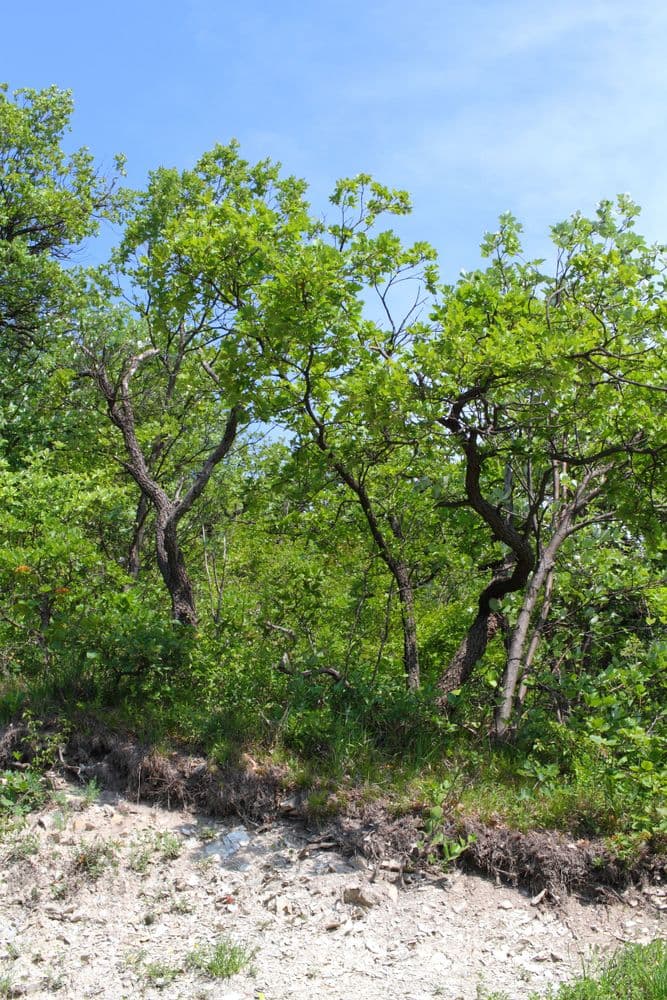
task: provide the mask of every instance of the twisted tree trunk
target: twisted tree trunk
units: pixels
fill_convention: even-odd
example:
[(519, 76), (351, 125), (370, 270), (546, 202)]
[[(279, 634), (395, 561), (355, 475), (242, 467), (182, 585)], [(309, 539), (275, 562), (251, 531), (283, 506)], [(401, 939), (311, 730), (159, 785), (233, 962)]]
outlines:
[[(194, 593), (178, 538), (177, 529), (179, 521), (188, 512), (204, 490), (214, 470), (230, 450), (237, 435), (240, 407), (235, 406), (230, 410), (220, 442), (210, 453), (195, 475), (189, 489), (181, 499), (172, 501), (150, 471), (149, 462), (143, 452), (136, 433), (134, 411), (129, 389), (130, 381), (140, 365), (158, 354), (154, 348), (130, 358), (117, 384), (112, 381), (104, 364), (87, 351), (87, 355), (93, 362), (93, 368), (85, 373), (93, 378), (106, 402), (110, 421), (120, 430), (124, 442), (127, 458), (123, 466), (136, 482), (142, 494), (137, 515), (138, 531), (142, 528), (150, 504), (156, 512), (156, 548), (158, 567), (171, 599), (172, 619), (189, 626), (198, 624)], [(137, 568), (139, 535), (136, 531), (130, 554), (131, 561), (130, 570)]]

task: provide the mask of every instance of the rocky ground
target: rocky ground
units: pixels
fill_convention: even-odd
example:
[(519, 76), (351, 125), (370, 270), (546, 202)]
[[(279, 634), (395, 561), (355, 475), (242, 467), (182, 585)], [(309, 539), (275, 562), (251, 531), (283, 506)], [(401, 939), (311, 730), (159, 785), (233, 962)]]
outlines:
[[(149, 806), (106, 793), (92, 803), (78, 790), (63, 784), (52, 802), (0, 845), (0, 996), (128, 998), (247, 1000), (382, 998), (470, 1000), (497, 989), (516, 999), (578, 974), (583, 965), (629, 941), (645, 942), (664, 935), (667, 887), (656, 886), (641, 893), (632, 889), (603, 904), (587, 904), (569, 896), (557, 905), (473, 875), (406, 873), (392, 858), (376, 864), (358, 856), (346, 857), (320, 835), (284, 821), (257, 828)], [(246, 968), (231, 977), (218, 976), (238, 953)]]

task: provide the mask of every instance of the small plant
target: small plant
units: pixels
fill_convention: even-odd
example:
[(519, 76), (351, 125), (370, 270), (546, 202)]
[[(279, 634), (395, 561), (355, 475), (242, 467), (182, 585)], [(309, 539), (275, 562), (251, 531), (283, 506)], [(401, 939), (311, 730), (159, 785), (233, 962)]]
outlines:
[(0, 813), (4, 812), (14, 816), (22, 816), (31, 811), (40, 807), (44, 802), (46, 795), (44, 783), (40, 775), (31, 770), (22, 771), (6, 770), (0, 773)]
[(182, 915), (186, 915), (191, 913), (193, 909), (192, 905), (185, 898), (178, 896), (180, 897), (174, 897), (170, 908), (170, 912)]
[(6, 856), (8, 861), (15, 862), (23, 860), (38, 853), (39, 851), (39, 838), (32, 833), (22, 837), (17, 837), (10, 845)]
[(23, 754), (16, 754), (19, 758), (23, 756), (30, 761), (32, 772), (43, 772), (54, 766), (61, 751), (62, 746), (67, 740), (71, 731), (71, 723), (59, 721), (59, 728), (53, 731), (46, 731), (33, 715), (31, 711), (26, 709), (23, 713), (22, 720), (26, 728), (26, 733), (22, 740), (23, 748)]
[(129, 865), (132, 871), (141, 874), (145, 873), (157, 854), (165, 861), (175, 860), (180, 854), (182, 850), (182, 842), (178, 836), (168, 831), (159, 833), (145, 833), (130, 846)]
[(152, 858), (152, 850), (145, 843), (139, 842), (131, 845), (130, 850), (128, 863), (131, 870), (138, 874), (144, 874), (148, 868)]
[(182, 841), (177, 835), (168, 831), (166, 831), (157, 835), (155, 839), (155, 848), (161, 855), (164, 860), (175, 860), (180, 854), (182, 850)]
[(83, 795), (82, 795), (84, 806), (89, 806), (98, 801), (101, 793), (101, 789), (97, 778), (93, 778), (87, 782), (83, 790)]
[(218, 831), (213, 827), (207, 826), (203, 826), (197, 831), (197, 835), (200, 840), (205, 843), (215, 840), (218, 835)]
[(62, 900), (67, 897), (69, 890), (68, 883), (64, 880), (60, 880), (53, 883), (50, 890), (51, 896), (54, 900)]
[(97, 879), (115, 861), (116, 843), (109, 841), (87, 843), (81, 845), (74, 859), (74, 869), (93, 879)]
[(64, 988), (66, 982), (64, 974), (61, 972), (53, 972), (46, 975), (41, 985), (44, 990), (48, 993), (54, 993)]
[(2, 975), (4, 976), (0, 976), (0, 997), (7, 998), (11, 997), (13, 992), (12, 983), (10, 977)]
[(175, 980), (182, 970), (179, 966), (171, 966), (165, 962), (157, 961), (145, 965), (143, 969), (143, 974), (147, 980), (155, 985), (166, 985)]
[(225, 938), (221, 938), (213, 944), (197, 947), (186, 957), (187, 964), (191, 969), (203, 972), (214, 978), (228, 978), (238, 973), (250, 964), (254, 956), (254, 952)]
[(444, 826), (444, 810), (442, 805), (437, 805), (429, 808), (424, 824), (425, 836), (418, 845), (422, 850), (426, 849), (429, 863), (433, 864), (439, 861), (446, 867), (453, 863), (476, 841), (476, 837), (472, 834), (456, 839), (448, 836)]

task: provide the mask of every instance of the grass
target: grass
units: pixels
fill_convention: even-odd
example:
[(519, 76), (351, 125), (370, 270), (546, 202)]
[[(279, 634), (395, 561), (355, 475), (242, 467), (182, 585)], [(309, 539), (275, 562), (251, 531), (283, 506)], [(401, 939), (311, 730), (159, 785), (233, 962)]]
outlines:
[(175, 980), (182, 971), (179, 967), (170, 965), (162, 961), (158, 961), (146, 964), (143, 968), (143, 974), (147, 980), (155, 985), (165, 985)]
[(165, 861), (175, 860), (181, 853), (183, 844), (177, 834), (167, 831), (155, 835), (155, 849)]
[(83, 790), (82, 799), (85, 806), (89, 806), (95, 803), (99, 800), (101, 793), (101, 789), (97, 779), (94, 778), (87, 782)]
[[(579, 838), (605, 838), (609, 852), (631, 863), (647, 852), (667, 849), (667, 821), (658, 808), (664, 789), (659, 786), (661, 772), (657, 764), (638, 775), (618, 771), (620, 763), (582, 737), (555, 726), (554, 741), (528, 739), (514, 747), (490, 746), (484, 726), (474, 732), (428, 714), (423, 700), (394, 695), (384, 704), (374, 700), (372, 708), (323, 703), (316, 709), (297, 705), (290, 716), (290, 731), (275, 727), (268, 737), (259, 724), (254, 732), (228, 736), (223, 755), (218, 727), (205, 720), (209, 717), (184, 704), (157, 717), (142, 704), (142, 715), (129, 704), (116, 708), (116, 718), (154, 745), (195, 742), (200, 753), (226, 758), (233, 764), (249, 754), (261, 770), (282, 772), (285, 790), (301, 789), (310, 817), (320, 820), (357, 803), (378, 800), (394, 817), (442, 806), (447, 817), (518, 830), (558, 830)], [(45, 791), (39, 776), (23, 772), (0, 773), (0, 830), (21, 809), (33, 806)], [(165, 832), (159, 845), (134, 847), (130, 867), (143, 874), (159, 855), (165, 862), (175, 859), (183, 848), (179, 837)], [(91, 800), (100, 792), (93, 782), (83, 795)], [(215, 835), (215, 830), (203, 827), (199, 835), (203, 841)], [(328, 748), (324, 754), (318, 749), (323, 738)]]
[(10, 862), (17, 862), (34, 855), (39, 852), (39, 838), (33, 834), (28, 834), (23, 836), (17, 836), (10, 844), (6, 856), (6, 860)]
[(220, 938), (214, 944), (199, 946), (188, 955), (186, 960), (188, 967), (194, 970), (205, 973), (213, 978), (228, 978), (238, 973), (249, 966), (254, 956), (254, 952), (226, 938)]
[[(667, 942), (659, 940), (647, 945), (631, 945), (617, 953), (600, 973), (592, 974), (587, 973), (573, 982), (563, 984), (555, 990), (551, 989), (545, 994), (531, 993), (527, 1000), (665, 1000), (667, 996)], [(506, 996), (500, 992), (487, 995), (486, 1000), (507, 1000)]]

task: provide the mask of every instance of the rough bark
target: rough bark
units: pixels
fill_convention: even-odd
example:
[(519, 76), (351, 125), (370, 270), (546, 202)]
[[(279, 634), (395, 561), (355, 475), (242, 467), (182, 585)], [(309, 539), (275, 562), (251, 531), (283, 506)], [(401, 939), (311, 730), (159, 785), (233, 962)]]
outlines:
[(554, 574), (553, 569), (547, 577), (544, 589), (544, 596), (537, 620), (532, 633), (524, 660), (523, 669), (515, 702), (515, 710), (523, 707), (528, 690), (527, 678), (531, 671), (537, 650), (548, 620), (552, 604)]
[(172, 601), (172, 619), (186, 625), (197, 626), (197, 615), (193, 588), (187, 572), (183, 555), (177, 539), (176, 524), (172, 513), (167, 513), (166, 517), (158, 513), (156, 528), (156, 547), (158, 566)]
[(141, 552), (145, 535), (146, 521), (150, 507), (150, 503), (146, 495), (142, 493), (138, 502), (133, 529), (133, 533), (128, 552), (127, 565), (128, 574), (135, 580), (138, 578), (141, 562)]
[[(130, 358), (117, 383), (112, 382), (104, 365), (87, 350), (88, 357), (93, 361), (93, 367), (86, 374), (94, 379), (106, 403), (110, 421), (117, 427), (122, 436), (127, 457), (123, 465), (135, 481), (141, 492), (136, 524), (141, 528), (140, 514), (145, 519), (149, 504), (156, 512), (156, 548), (158, 567), (171, 598), (173, 619), (189, 626), (197, 625), (197, 615), (193, 588), (188, 575), (183, 554), (178, 541), (177, 526), (205, 489), (215, 468), (231, 449), (237, 434), (240, 408), (236, 405), (230, 410), (222, 437), (195, 474), (189, 489), (181, 499), (173, 501), (151, 473), (150, 462), (143, 453), (136, 433), (134, 412), (130, 392), (130, 381), (141, 364), (157, 355), (157, 351), (152, 349)], [(130, 556), (136, 566), (139, 553), (140, 535), (136, 529)]]
[(485, 653), (489, 640), (494, 637), (503, 624), (503, 617), (501, 613), (479, 608), (477, 615), (447, 667), (439, 679), (437, 687), (439, 691), (438, 703), (440, 707), (445, 707), (450, 693), (465, 684), (470, 677), (476, 665)]
[(460, 414), (466, 400), (463, 396), (442, 423), (455, 433), (462, 445), (466, 458), (465, 488), (468, 503), (492, 529), (494, 537), (510, 548), (511, 558), (503, 563), (491, 582), (484, 588), (478, 602), (477, 614), (454, 656), (441, 675), (437, 685), (439, 692), (438, 703), (441, 708), (446, 707), (448, 694), (466, 682), (485, 652), (489, 638), (496, 632), (502, 618), (494, 619), (496, 612), (494, 604), (510, 593), (522, 590), (532, 573), (535, 560), (533, 549), (525, 536), (513, 526), (511, 517), (505, 518), (500, 511), (482, 496), (480, 484), (483, 458), (478, 447), (476, 433), (465, 428), (461, 423)]
[[(563, 500), (563, 504), (553, 519), (551, 537), (539, 556), (527, 588), (518, 617), (511, 636), (506, 664), (500, 688), (500, 698), (494, 714), (493, 733), (498, 740), (508, 739), (518, 685), (528, 666), (529, 640), (531, 626), (541, 591), (549, 585), (549, 592), (542, 606), (539, 630), (544, 627), (550, 606), (550, 590), (553, 584), (553, 573), (557, 554), (567, 538), (585, 524), (576, 522), (578, 517), (599, 492), (608, 467), (599, 467), (586, 471), (579, 486), (569, 500)], [(539, 639), (539, 633), (536, 629), (536, 643)], [(607, 515), (601, 514), (598, 519), (604, 519)]]
[(407, 566), (401, 562), (396, 562), (391, 569), (398, 588), (399, 599), (401, 606), (401, 613), (403, 633), (403, 658), (406, 683), (409, 690), (418, 690), (420, 685), (420, 675), (416, 623), (414, 607), (414, 594)]

